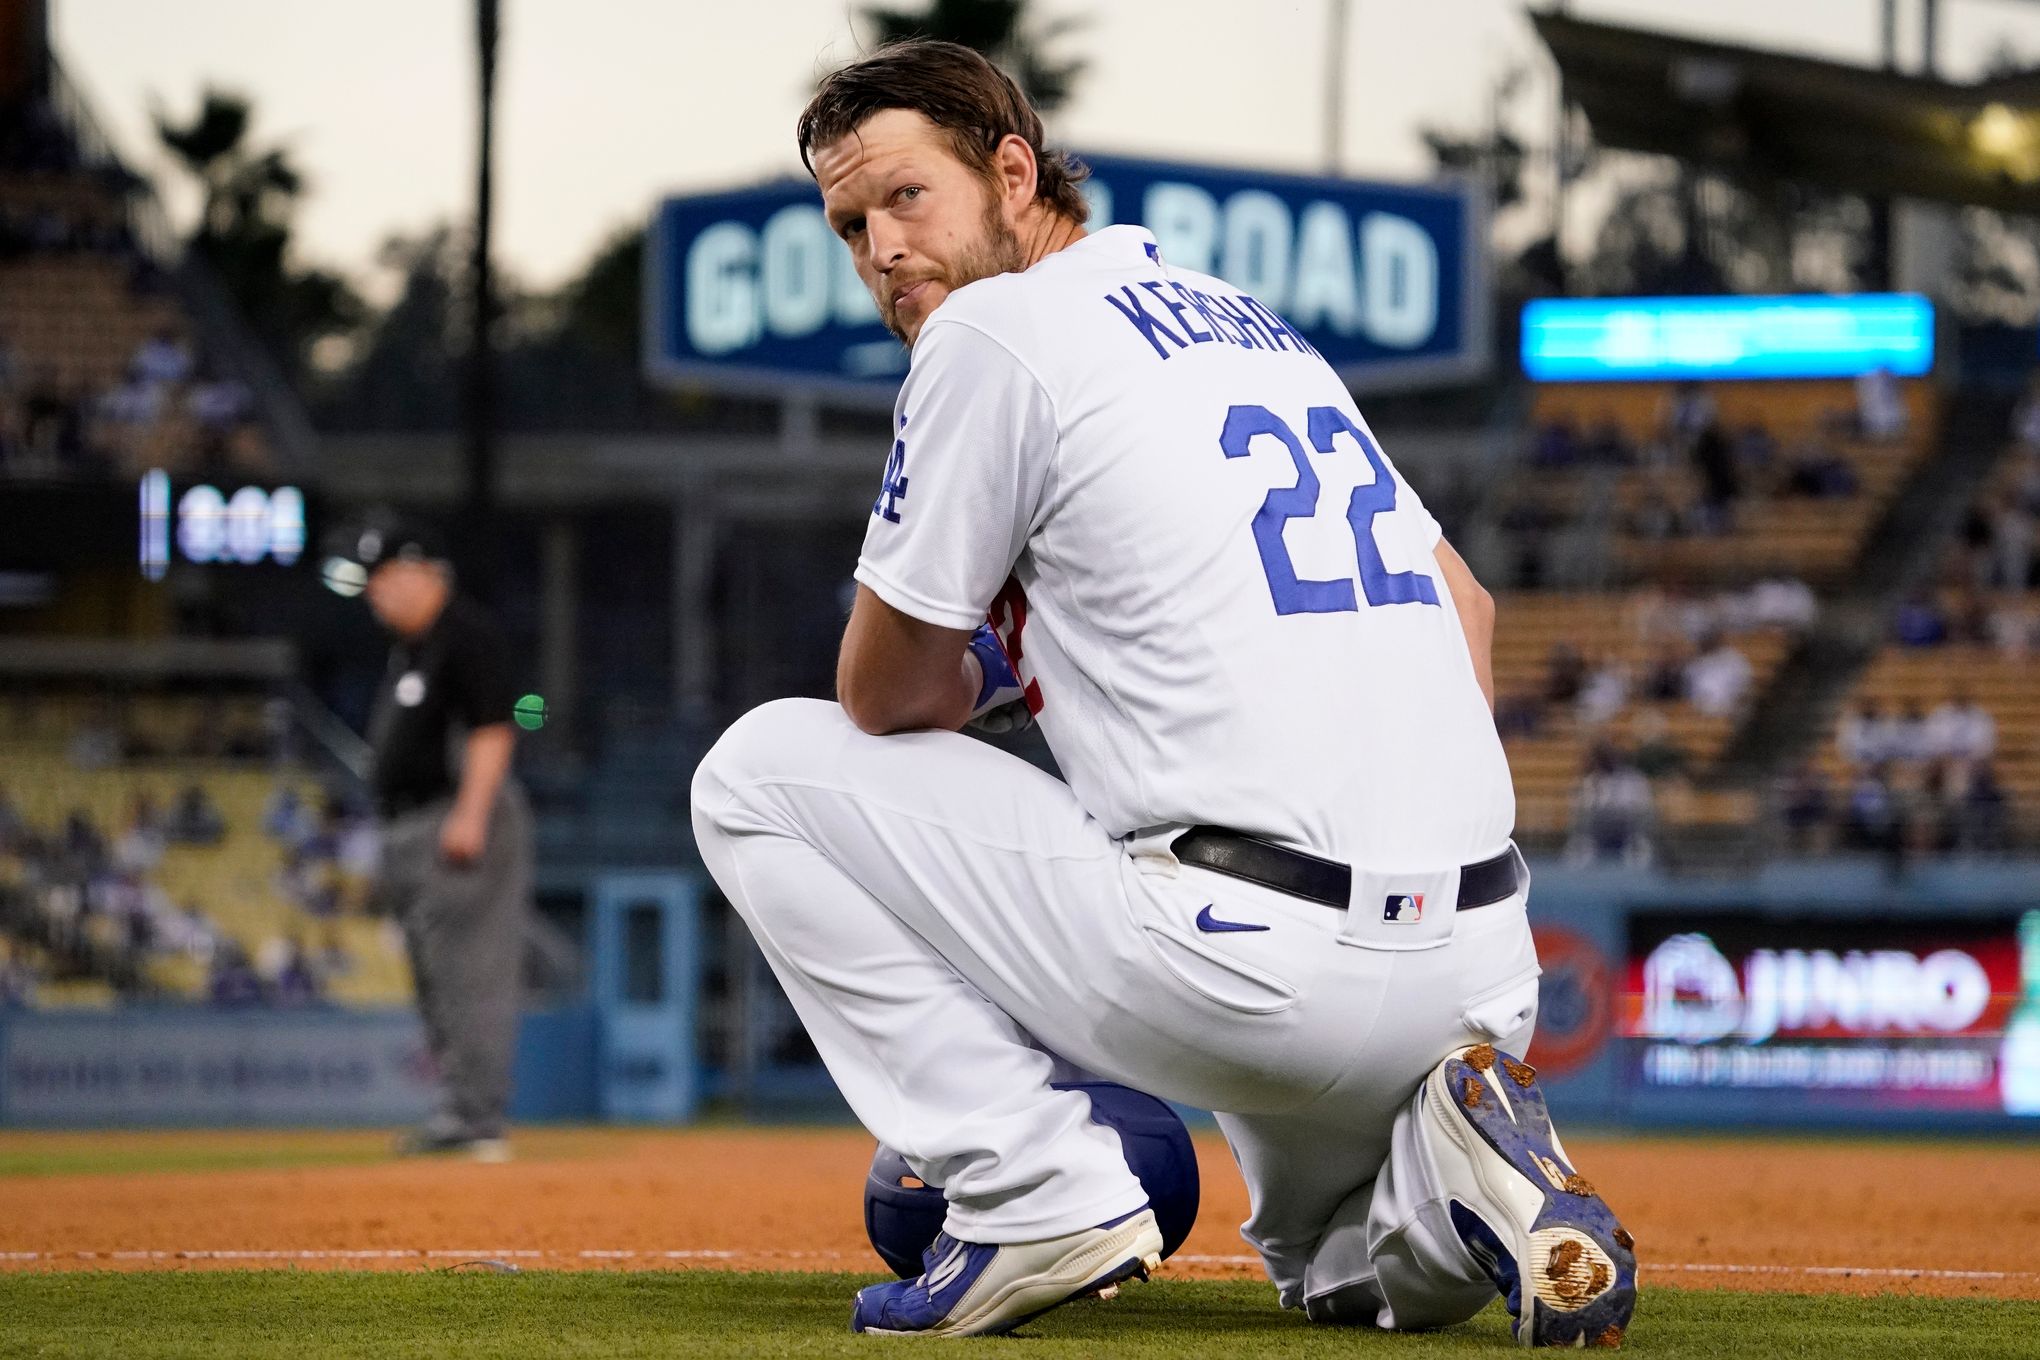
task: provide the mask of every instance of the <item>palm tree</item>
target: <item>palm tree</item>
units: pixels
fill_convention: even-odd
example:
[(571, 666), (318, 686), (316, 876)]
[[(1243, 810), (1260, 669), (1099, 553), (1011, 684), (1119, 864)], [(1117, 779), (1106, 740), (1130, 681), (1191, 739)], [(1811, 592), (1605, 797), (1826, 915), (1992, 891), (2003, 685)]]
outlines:
[(1045, 49), (1067, 34), (1082, 27), (1082, 18), (1068, 17), (1036, 25), (1028, 22), (1026, 0), (930, 0), (921, 12), (875, 5), (863, 7), (862, 14), (880, 44), (912, 37), (925, 37), (958, 43), (978, 51), (1009, 72), (1041, 113), (1051, 113), (1067, 104), (1088, 63), (1081, 59), (1054, 61)]
[(284, 147), (258, 148), (251, 143), (252, 109), (246, 97), (210, 86), (203, 90), (197, 110), (180, 126), (159, 109), (152, 115), (159, 139), (200, 186), (204, 202), (186, 248), (217, 275), (253, 330), (270, 346), (293, 379), (304, 376), (309, 346), (322, 335), (347, 329), (358, 320), (361, 303), (340, 277), (317, 269), (294, 270), (288, 262), (292, 219), (307, 184)]

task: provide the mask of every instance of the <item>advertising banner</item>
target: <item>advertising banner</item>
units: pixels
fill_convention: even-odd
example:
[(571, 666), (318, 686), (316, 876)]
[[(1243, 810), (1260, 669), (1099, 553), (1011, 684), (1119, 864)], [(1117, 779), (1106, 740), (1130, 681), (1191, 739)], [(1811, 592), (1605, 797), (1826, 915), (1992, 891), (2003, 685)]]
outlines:
[(12, 1126), (401, 1124), (421, 1120), (433, 1107), (436, 1089), (421, 1026), (410, 1012), (270, 1012), (139, 1007), (108, 1013), (15, 1012), (0, 1027), (0, 1119)]
[[(1223, 277), (1289, 321), (1351, 383), (1361, 389), (1469, 380), (1487, 371), (1489, 296), (1482, 201), (1469, 183), (1409, 185), (1349, 181), (1087, 154), (1090, 228), (1137, 222), (1154, 233), (1166, 263)], [(670, 197), (657, 205), (647, 240), (645, 366), (653, 380), (769, 389), (792, 385), (837, 389), (889, 400), (907, 366), (907, 351), (883, 327), (842, 243), (828, 228), (814, 184), (799, 178), (726, 193)]]
[(1731, 1097), (1752, 1115), (1934, 1114), (2040, 1116), (2040, 911), (1998, 917), (1850, 916), (1767, 917), (1749, 913), (1656, 913), (1632, 917), (1620, 1015), (1626, 1077), (1639, 1109), (1654, 1099), (1704, 1092)]

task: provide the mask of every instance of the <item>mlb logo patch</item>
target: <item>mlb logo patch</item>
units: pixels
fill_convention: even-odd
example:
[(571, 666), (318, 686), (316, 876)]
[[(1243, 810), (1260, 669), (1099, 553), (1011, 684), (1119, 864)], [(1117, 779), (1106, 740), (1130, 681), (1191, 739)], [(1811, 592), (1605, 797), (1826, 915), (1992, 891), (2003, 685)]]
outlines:
[(1408, 923), (1420, 921), (1422, 917), (1424, 894), (1399, 894), (1387, 896), (1382, 917), (1385, 922)]

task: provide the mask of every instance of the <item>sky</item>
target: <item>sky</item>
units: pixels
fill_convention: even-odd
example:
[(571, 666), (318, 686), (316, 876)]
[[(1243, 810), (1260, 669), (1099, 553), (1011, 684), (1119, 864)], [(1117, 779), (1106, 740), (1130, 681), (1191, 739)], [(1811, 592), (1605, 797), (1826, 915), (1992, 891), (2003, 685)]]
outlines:
[[(51, 0), (53, 43), (119, 149), (163, 189), (174, 218), (187, 221), (195, 201), (155, 144), (152, 110), (187, 117), (208, 82), (252, 99), (257, 141), (284, 143), (312, 186), (298, 221), (300, 262), (341, 270), (377, 292), (372, 263), (382, 241), (467, 215), (472, 197), (475, 81), (471, 0)], [(816, 76), (858, 53), (854, 0), (503, 0), (497, 115), (497, 239), (500, 264), (526, 287), (549, 288), (573, 276), (605, 238), (644, 221), (661, 194), (722, 188), (801, 171), (790, 131)], [(1090, 60), (1075, 101), (1051, 123), (1051, 138), (1081, 149), (1309, 171), (1326, 170), (1327, 17), (1335, 0), (1035, 0), (1040, 16), (1084, 21), (1056, 50)], [(1368, 178), (1419, 179), (1430, 169), (1419, 128), (1484, 126), (1498, 74), (1516, 65), (1532, 73), (1516, 104), (1523, 129), (1540, 138), (1554, 95), (1523, 0), (1349, 0), (1339, 171)], [(1879, 0), (1573, 0), (1574, 15), (1868, 63), (1878, 57)], [(2000, 37), (2040, 64), (2040, 5), (2026, 0), (1945, 0), (1940, 42), (1944, 75), (1971, 78)], [(1917, 62), (1917, 0), (1902, 0), (1901, 64)]]

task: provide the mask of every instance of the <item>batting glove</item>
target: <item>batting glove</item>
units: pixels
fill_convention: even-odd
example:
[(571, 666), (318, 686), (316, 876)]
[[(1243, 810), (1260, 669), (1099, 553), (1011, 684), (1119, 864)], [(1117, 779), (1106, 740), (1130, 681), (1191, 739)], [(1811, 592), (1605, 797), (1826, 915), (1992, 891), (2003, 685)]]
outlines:
[(981, 730), (993, 733), (1011, 732), (1027, 726), (1030, 720), (1024, 702), (1024, 690), (997, 634), (988, 623), (979, 627), (968, 640), (968, 651), (977, 659), (981, 674), (980, 688), (968, 722)]

